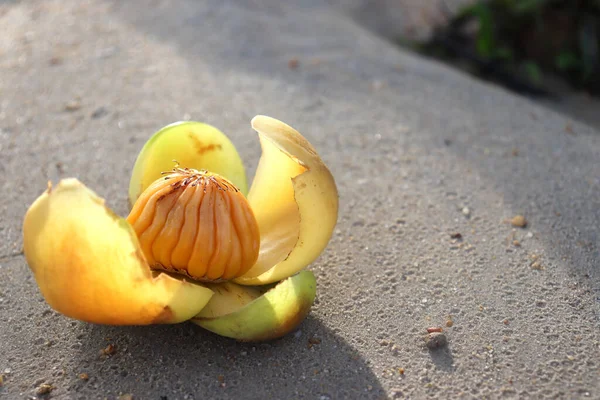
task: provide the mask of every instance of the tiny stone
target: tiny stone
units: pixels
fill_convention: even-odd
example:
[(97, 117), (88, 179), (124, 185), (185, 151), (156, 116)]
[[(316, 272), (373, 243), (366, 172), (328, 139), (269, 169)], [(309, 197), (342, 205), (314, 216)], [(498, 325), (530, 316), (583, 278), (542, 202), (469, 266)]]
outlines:
[(51, 57), (48, 62), (49, 62), (49, 64), (53, 66), (62, 64), (63, 63), (63, 59), (59, 56), (53, 56), (55, 57)]
[(448, 319), (446, 322), (446, 326), (448, 327), (452, 327), (453, 325), (453, 321), (452, 319)]
[(38, 395), (43, 395), (48, 394), (53, 390), (56, 388), (50, 384), (44, 384), (46, 383), (42, 384), (38, 387), (37, 392)]
[(464, 207), (462, 210), (463, 215), (468, 216), (469, 216), (471, 212), (469, 208), (468, 207)]
[(102, 117), (108, 114), (108, 110), (104, 107), (99, 107), (91, 114), (91, 118), (93, 119), (97, 119)]
[(118, 397), (118, 400), (133, 400), (134, 398), (132, 394), (123, 394)]
[(380, 80), (374, 80), (371, 85), (371, 86), (373, 90), (379, 90), (384, 87), (384, 82)]
[(299, 64), (299, 60), (296, 58), (290, 58), (288, 62), (288, 68), (293, 70), (298, 68)]
[(517, 227), (523, 228), (526, 227), (528, 222), (527, 221), (524, 216), (520, 215), (515, 215), (510, 221), (511, 225)]
[(81, 103), (79, 100), (75, 99), (76, 100), (72, 100), (66, 103), (65, 108), (65, 110), (71, 112), (79, 110), (81, 107)]
[(86, 373), (81, 373), (78, 375), (79, 379), (86, 381), (89, 379), (89, 375)]
[(542, 270), (544, 269), (542, 265), (539, 261), (536, 261), (531, 264), (531, 268), (535, 270)]
[(115, 353), (116, 350), (114, 345), (112, 344), (108, 344), (105, 348), (100, 351), (100, 355), (109, 356)]
[(425, 340), (426, 346), (430, 349), (435, 349), (446, 346), (447, 344), (447, 340), (446, 335), (440, 332), (433, 332), (425, 336)]
[(309, 344), (314, 345), (320, 344), (321, 342), (321, 340), (317, 338), (313, 337), (309, 339), (308, 340)]

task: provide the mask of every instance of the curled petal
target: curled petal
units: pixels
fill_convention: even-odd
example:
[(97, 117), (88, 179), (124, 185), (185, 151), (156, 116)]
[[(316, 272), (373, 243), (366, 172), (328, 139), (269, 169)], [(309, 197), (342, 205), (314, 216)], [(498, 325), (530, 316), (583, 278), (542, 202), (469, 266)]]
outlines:
[(329, 170), (310, 143), (297, 131), (280, 121), (266, 116), (256, 116), (252, 121), (252, 126), (259, 134), (263, 152), (257, 170), (248, 198), (258, 223), (261, 236), (260, 253), (256, 264), (244, 275), (235, 280), (242, 285), (260, 285), (275, 282), (292, 275), (301, 270), (316, 259), (324, 249), (330, 239), (337, 220), (338, 210), (338, 194), (334, 179)]
[(204, 287), (160, 273), (155, 273), (150, 270), (131, 226), (106, 207), (103, 200), (77, 180), (72, 178), (63, 180), (54, 188), (49, 187), (32, 205), (26, 213), (23, 227), (25, 256), (43, 295), (52, 308), (69, 317), (93, 323), (119, 325), (141, 325), (155, 323), (175, 323), (187, 320), (198, 313), (212, 297), (212, 291)]
[(207, 286), (215, 291), (215, 295), (207, 305), (192, 321), (202, 327), (220, 335), (243, 341), (259, 341), (273, 339), (283, 336), (294, 329), (305, 319), (314, 301), (316, 293), (316, 281), (311, 271), (302, 271), (271, 288), (263, 294), (264, 288), (241, 286), (231, 282)]
[(134, 166), (129, 187), (129, 196), (130, 204), (133, 205), (141, 193), (156, 180), (161, 177), (162, 172), (173, 170), (175, 161), (184, 167), (200, 170), (207, 170), (223, 176), (228, 179), (245, 195), (247, 194), (247, 182), (243, 163), (236, 149), (230, 140), (220, 131), (211, 125), (193, 121), (174, 123), (163, 128), (152, 136), (146, 143), (139, 154)]

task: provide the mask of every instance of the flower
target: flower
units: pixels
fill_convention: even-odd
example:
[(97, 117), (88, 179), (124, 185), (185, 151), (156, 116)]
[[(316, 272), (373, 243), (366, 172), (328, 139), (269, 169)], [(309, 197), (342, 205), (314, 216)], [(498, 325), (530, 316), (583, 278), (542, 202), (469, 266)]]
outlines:
[[(259, 135), (262, 152), (254, 180), (248, 193), (244, 168), (238, 152), (226, 136), (214, 127), (196, 122), (181, 122), (163, 128), (147, 141), (136, 161), (129, 186), (129, 199), (133, 207), (128, 219), (120, 218), (107, 208), (104, 201), (74, 177), (62, 180), (53, 188), (51, 184), (30, 207), (25, 215), (23, 228), (25, 256), (42, 294), (51, 307), (69, 317), (93, 323), (117, 325), (141, 325), (157, 323), (177, 323), (189, 320), (215, 333), (245, 341), (264, 340), (282, 336), (296, 327), (307, 316), (317, 292), (314, 274), (304, 269), (321, 254), (330, 239), (337, 220), (338, 196), (334, 178), (313, 147), (300, 133), (282, 122), (266, 116), (257, 116), (250, 122)], [(188, 240), (186, 249), (201, 254), (219, 254), (219, 260), (246, 260), (246, 268), (239, 269), (236, 262), (203, 261), (203, 276), (194, 276), (195, 267), (181, 267), (171, 254), (187, 232), (178, 223), (199, 191), (195, 184), (215, 195), (210, 218), (197, 200), (193, 232), (201, 233), (200, 221), (209, 221), (214, 230), (210, 240), (198, 239)], [(159, 218), (163, 218), (164, 229), (150, 237), (143, 231)], [(164, 210), (157, 205), (166, 195), (175, 206)], [(172, 163), (176, 159), (180, 165), (169, 176), (161, 175)], [(249, 209), (242, 214), (234, 212), (235, 203)], [(161, 187), (165, 194), (151, 197)], [(238, 237), (229, 239), (234, 229)], [(192, 260), (184, 250), (184, 260)]]

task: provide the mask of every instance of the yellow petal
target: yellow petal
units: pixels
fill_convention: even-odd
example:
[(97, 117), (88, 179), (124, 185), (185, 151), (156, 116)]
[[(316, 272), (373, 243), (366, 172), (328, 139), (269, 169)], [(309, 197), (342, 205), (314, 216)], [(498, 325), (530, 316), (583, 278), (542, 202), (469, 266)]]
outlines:
[(244, 275), (235, 281), (244, 285), (260, 285), (275, 282), (287, 277), (303, 269), (320, 255), (330, 239), (337, 220), (338, 210), (338, 194), (334, 179), (329, 170), (310, 143), (297, 131), (280, 121), (266, 116), (256, 116), (252, 121), (252, 126), (259, 134), (263, 152), (257, 170), (248, 198), (259, 226), (261, 240), (259, 257), (255, 265)]
[(50, 188), (35, 201), (26, 213), (23, 227), (25, 256), (40, 289), (47, 302), (57, 311), (69, 317), (93, 323), (120, 325), (139, 325), (155, 323), (175, 323), (187, 320), (198, 313), (206, 304), (212, 295), (212, 291), (202, 286), (174, 278), (166, 274), (153, 272), (149, 269), (134, 232), (130, 225), (106, 207), (103, 200), (77, 180), (72, 178), (63, 180), (54, 188)]
[(174, 123), (163, 128), (153, 135), (146, 143), (139, 154), (133, 169), (129, 190), (130, 205), (134, 204), (140, 194), (157, 179), (161, 177), (161, 173), (173, 169), (175, 160), (183, 167), (209, 171), (223, 176), (228, 179), (245, 195), (247, 194), (247, 182), (243, 163), (236, 149), (230, 140), (220, 131), (214, 127), (203, 123), (190, 121)]
[(303, 271), (281, 282), (262, 295), (262, 288), (242, 286), (230, 282), (208, 286), (215, 290), (215, 295), (203, 310), (191, 320), (202, 327), (220, 335), (243, 341), (257, 341), (273, 339), (283, 336), (294, 329), (305, 319), (314, 301), (316, 293), (316, 281), (311, 271)]

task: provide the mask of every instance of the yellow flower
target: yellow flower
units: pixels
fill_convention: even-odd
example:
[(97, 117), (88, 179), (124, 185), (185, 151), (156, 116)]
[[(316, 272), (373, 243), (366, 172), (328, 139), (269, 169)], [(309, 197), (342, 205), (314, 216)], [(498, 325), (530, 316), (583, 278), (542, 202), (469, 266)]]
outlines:
[[(266, 116), (256, 116), (251, 125), (258, 132), (263, 152), (251, 187), (248, 193), (244, 168), (236, 149), (226, 136), (214, 127), (196, 122), (175, 123), (160, 130), (145, 144), (134, 166), (129, 189), (129, 198), (133, 208), (127, 220), (116, 216), (95, 193), (74, 178), (65, 179), (47, 189), (31, 206), (25, 216), (23, 228), (25, 256), (43, 296), (52, 308), (69, 317), (98, 324), (133, 325), (190, 321), (216, 333), (241, 340), (264, 340), (282, 336), (296, 327), (307, 316), (315, 297), (316, 285), (313, 273), (304, 269), (317, 258), (327, 245), (337, 221), (338, 197), (333, 177), (314, 149), (300, 133), (282, 122)], [(174, 159), (180, 165), (165, 177), (161, 173), (171, 168)]]

